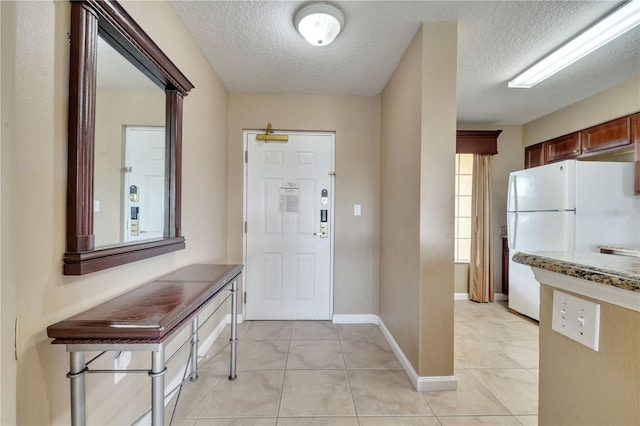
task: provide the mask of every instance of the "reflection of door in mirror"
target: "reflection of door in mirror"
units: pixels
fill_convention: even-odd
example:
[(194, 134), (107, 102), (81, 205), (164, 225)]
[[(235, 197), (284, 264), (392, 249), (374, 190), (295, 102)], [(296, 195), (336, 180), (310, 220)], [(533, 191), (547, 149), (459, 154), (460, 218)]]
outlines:
[[(125, 228), (128, 224), (131, 214), (123, 215), (124, 206), (129, 201), (129, 189), (123, 190), (128, 168), (133, 165), (124, 163), (125, 151), (126, 129), (130, 126), (142, 126), (160, 128), (164, 139), (165, 119), (165, 92), (161, 89), (99, 37), (98, 42), (98, 55), (96, 101), (94, 185), (94, 231), (96, 247), (104, 247), (134, 240), (125, 237)], [(134, 241), (138, 241), (163, 237), (163, 221), (160, 225), (160, 235), (142, 233)], [(157, 209), (160, 213), (160, 221), (164, 219), (162, 212), (162, 197)], [(164, 168), (159, 179), (164, 183)], [(164, 167), (164, 150), (162, 159)]]
[(123, 191), (124, 197), (123, 226), (123, 241), (128, 242), (162, 238), (164, 230), (164, 191), (165, 181), (164, 177), (165, 157), (165, 127), (149, 127), (127, 126), (125, 130), (125, 174)]

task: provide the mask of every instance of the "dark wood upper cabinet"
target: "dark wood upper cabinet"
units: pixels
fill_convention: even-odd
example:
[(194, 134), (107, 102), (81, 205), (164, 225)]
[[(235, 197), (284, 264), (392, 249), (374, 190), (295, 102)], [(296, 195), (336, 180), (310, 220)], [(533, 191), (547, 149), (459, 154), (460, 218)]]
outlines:
[(581, 131), (582, 149), (584, 154), (596, 152), (603, 150), (627, 146), (633, 143), (631, 136), (631, 116), (627, 116), (621, 118), (597, 125)]
[(537, 167), (545, 164), (545, 160), (544, 156), (545, 152), (543, 144), (536, 144), (525, 148), (525, 168)]
[(605, 158), (610, 155), (629, 154), (631, 150), (635, 148), (635, 194), (640, 196), (640, 112), (616, 119), (547, 141), (532, 145), (525, 148), (525, 168), (535, 167), (541, 165), (574, 158), (580, 159), (593, 158)]
[[(180, 231), (182, 106), (183, 99), (194, 86), (117, 2), (112, 0), (72, 0), (71, 4), (68, 145), (67, 213), (66, 250), (64, 257), (64, 275), (82, 275), (185, 248), (185, 240)], [(94, 227), (94, 157), (98, 47), (98, 38), (102, 39), (164, 91), (165, 126), (164, 215), (164, 237), (137, 243), (124, 243), (95, 248)]]
[(550, 163), (577, 157), (581, 154), (581, 137), (580, 132), (576, 132), (553, 139), (544, 143), (545, 155), (545, 159), (546, 163)]

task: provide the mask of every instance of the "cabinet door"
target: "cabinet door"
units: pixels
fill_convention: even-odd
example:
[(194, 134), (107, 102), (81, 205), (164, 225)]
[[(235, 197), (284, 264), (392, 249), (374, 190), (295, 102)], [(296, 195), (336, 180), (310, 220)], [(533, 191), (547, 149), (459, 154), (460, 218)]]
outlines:
[(539, 166), (545, 164), (544, 157), (544, 143), (540, 143), (535, 145), (529, 146), (525, 148), (525, 168), (529, 168)]
[(546, 142), (545, 145), (546, 162), (549, 163), (578, 157), (581, 153), (581, 147), (580, 143), (581, 137), (580, 132), (576, 132), (571, 134), (559, 137)]
[(631, 134), (631, 116), (627, 116), (619, 119), (613, 120), (581, 131), (583, 154), (630, 145), (632, 143)]

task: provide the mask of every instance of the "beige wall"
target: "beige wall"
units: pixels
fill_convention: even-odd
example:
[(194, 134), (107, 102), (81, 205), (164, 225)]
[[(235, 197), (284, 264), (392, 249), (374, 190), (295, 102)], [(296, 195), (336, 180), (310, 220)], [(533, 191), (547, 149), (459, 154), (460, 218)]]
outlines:
[(469, 293), (469, 263), (455, 263), (454, 268), (454, 293)]
[(600, 305), (600, 332), (599, 351), (595, 351), (551, 330), (553, 295), (553, 286), (541, 285), (540, 337), (539, 416), (539, 425), (636, 425), (640, 420), (640, 348), (640, 313), (596, 300)]
[(622, 116), (635, 112), (640, 111), (640, 75), (619, 85), (599, 93), (586, 99), (525, 124), (523, 128), (523, 144), (528, 146), (604, 122)]
[(453, 374), (453, 301), (454, 279), (453, 250), (453, 215), (456, 94), (456, 50), (457, 26), (451, 23), (425, 23), (418, 31), (382, 94), (381, 196), (380, 316), (419, 376), (448, 376)]
[(15, 243), (13, 205), (7, 201), (13, 197), (13, 185), (8, 184), (13, 173), (12, 155), (14, 110), (12, 103), (14, 96), (13, 80), (15, 73), (15, 46), (12, 42), (15, 38), (14, 3), (0, 2), (0, 9), (0, 77), (0, 159), (1, 163), (0, 182), (1, 195), (0, 200), (0, 309), (0, 425), (11, 425), (16, 423), (16, 363), (14, 359), (14, 320), (16, 316), (15, 253), (12, 243)]
[[(336, 131), (335, 154), (335, 252), (334, 275), (334, 314), (369, 314), (378, 312), (378, 242), (380, 111), (380, 97), (350, 96), (248, 94), (233, 93), (229, 95), (229, 149), (227, 158), (229, 166), (228, 191), (228, 255), (231, 262), (242, 262), (243, 178), (243, 129), (263, 129), (269, 120), (275, 129), (313, 131)], [(362, 204), (362, 215), (358, 217), (353, 215), (353, 204)]]
[[(51, 345), (45, 331), (46, 326), (183, 265), (199, 262), (221, 262), (226, 258), (226, 207), (219, 200), (226, 200), (227, 157), (227, 92), (167, 3), (123, 2), (124, 6), (164, 51), (182, 70), (196, 87), (184, 102), (183, 163), (183, 232), (187, 240), (186, 250), (79, 277), (62, 276), (62, 258), (65, 247), (65, 233), (68, 61), (69, 2), (61, 0), (44, 2), (15, 2), (15, 16), (8, 15), (2, 2), (3, 70), (5, 57), (4, 43), (9, 42), (19, 54), (13, 56), (15, 74), (9, 77), (16, 94), (5, 100), (6, 75), (3, 71), (3, 111), (8, 103), (15, 114), (3, 117), (2, 176), (2, 296), (2, 327), (13, 326), (13, 320), (5, 317), (5, 294), (17, 291), (18, 333), (17, 340), (18, 368), (17, 399), (18, 423), (32, 425), (69, 423), (68, 358), (63, 346)], [(88, 380), (88, 424), (131, 423), (148, 400), (147, 393), (139, 391), (135, 382), (115, 390), (112, 376), (91, 375)], [(3, 404), (12, 398), (4, 393), (11, 384), (11, 369), (2, 364)], [(5, 126), (11, 127), (13, 139), (11, 149), (5, 149)], [(15, 264), (15, 281), (5, 267), (8, 260)], [(10, 40), (5, 40), (5, 28), (17, 28)], [(19, 217), (6, 207), (21, 208)], [(8, 337), (2, 332), (3, 355)], [(136, 405), (129, 401), (134, 397), (141, 401)], [(6, 414), (4, 418), (11, 417), (11, 406)], [(207, 184), (207, 191), (202, 191), (203, 182)], [(13, 194), (6, 189), (15, 187)], [(146, 387), (148, 380), (141, 378)]]
[(419, 366), (419, 317), (420, 243), (419, 239), (420, 223), (420, 181), (421, 107), (421, 75), (422, 29), (420, 29), (409, 46), (382, 94), (381, 161), (380, 248), (380, 316), (416, 372)]
[(420, 198), (420, 363), (418, 371), (420, 376), (453, 376), (453, 290), (454, 280), (453, 255), (454, 233), (454, 169), (456, 142), (456, 128), (457, 22), (423, 23), (422, 80), (422, 113)]

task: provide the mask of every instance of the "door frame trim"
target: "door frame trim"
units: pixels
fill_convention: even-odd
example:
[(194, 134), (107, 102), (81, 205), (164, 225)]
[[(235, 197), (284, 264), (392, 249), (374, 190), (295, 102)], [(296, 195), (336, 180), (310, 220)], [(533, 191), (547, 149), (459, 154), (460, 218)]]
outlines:
[[(242, 178), (242, 199), (243, 205), (242, 210), (243, 214), (242, 221), (242, 250), (244, 270), (241, 276), (241, 287), (243, 294), (247, 291), (247, 283), (246, 276), (249, 269), (247, 254), (247, 237), (248, 233), (245, 230), (244, 225), (247, 220), (248, 169), (248, 163), (245, 156), (249, 149), (248, 138), (248, 133), (263, 133), (265, 129), (243, 129), (243, 136), (242, 163), (243, 167)], [(331, 177), (330, 182), (329, 223), (334, 225), (329, 227), (330, 250), (329, 295), (329, 320), (332, 320), (334, 312), (334, 298), (335, 244), (335, 231), (336, 227), (335, 216), (335, 173)], [(335, 172), (335, 151), (336, 131), (294, 131), (278, 130), (273, 132), (275, 134), (302, 135), (318, 135), (331, 136), (331, 162), (332, 168), (331, 172)], [(242, 297), (242, 319), (246, 321), (247, 317), (246, 305), (244, 297)]]

